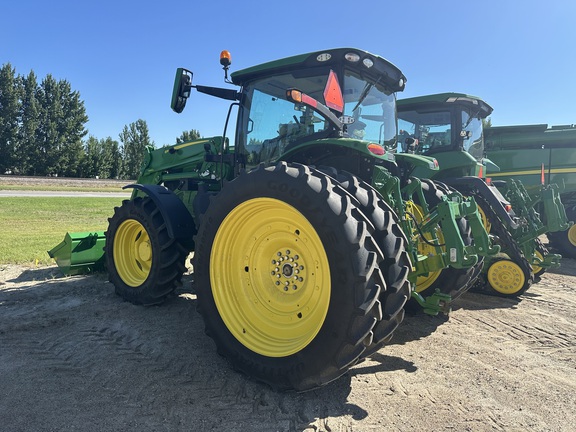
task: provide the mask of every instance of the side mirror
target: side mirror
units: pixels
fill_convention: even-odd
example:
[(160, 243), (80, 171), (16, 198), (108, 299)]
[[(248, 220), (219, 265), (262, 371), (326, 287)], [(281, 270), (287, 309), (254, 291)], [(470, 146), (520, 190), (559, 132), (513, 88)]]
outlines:
[(182, 112), (186, 104), (186, 100), (190, 95), (192, 87), (192, 81), (193, 73), (186, 69), (182, 68), (178, 68), (176, 72), (171, 102), (171, 106), (172, 110), (178, 113)]

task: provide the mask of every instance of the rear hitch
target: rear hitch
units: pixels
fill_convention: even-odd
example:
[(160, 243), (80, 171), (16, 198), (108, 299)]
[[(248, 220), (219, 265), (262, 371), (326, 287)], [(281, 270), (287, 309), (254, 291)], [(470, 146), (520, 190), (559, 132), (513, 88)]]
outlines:
[(423, 308), (423, 312), (429, 315), (435, 316), (441, 313), (448, 315), (451, 311), (451, 296), (447, 294), (441, 293), (439, 289), (435, 289), (435, 293), (425, 298), (422, 295), (415, 291), (412, 291), (411, 297)]

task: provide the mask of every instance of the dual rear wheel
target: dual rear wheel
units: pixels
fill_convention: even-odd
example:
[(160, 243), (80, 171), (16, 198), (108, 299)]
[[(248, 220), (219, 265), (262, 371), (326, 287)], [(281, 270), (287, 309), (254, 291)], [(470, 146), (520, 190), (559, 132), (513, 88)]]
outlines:
[(197, 235), (194, 264), (199, 310), (204, 319), (207, 334), (214, 339), (219, 353), (228, 359), (234, 368), (277, 389), (304, 391), (326, 384), (342, 375), (365, 355), (367, 348), (380, 347), (391, 335), (401, 317), (408, 290), (397, 301), (394, 284), (389, 280), (390, 270), (379, 265), (386, 261), (384, 252), (373, 236), (374, 229), (355, 198), (332, 177), (302, 165), (282, 163), (274, 167), (260, 167), (231, 181), (212, 199)]

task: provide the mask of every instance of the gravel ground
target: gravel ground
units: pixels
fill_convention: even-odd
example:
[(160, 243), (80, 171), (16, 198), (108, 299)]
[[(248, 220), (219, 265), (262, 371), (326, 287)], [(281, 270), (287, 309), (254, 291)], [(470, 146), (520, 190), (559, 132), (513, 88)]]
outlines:
[(0, 273), (0, 430), (11, 431), (361, 431), (573, 431), (576, 424), (576, 261), (564, 259), (560, 269), (548, 272), (519, 299), (513, 300), (468, 293), (456, 302), (450, 317), (408, 316), (395, 334), (391, 343), (329, 386), (303, 394), (277, 393), (233, 371), (217, 353), (211, 340), (206, 336), (200, 315), (196, 312), (192, 272), (184, 276), (184, 285), (163, 306), (137, 307), (119, 299), (104, 274), (63, 278), (56, 267), (1, 266)]
[[(203, 321), (196, 310), (192, 271), (185, 275), (183, 285), (164, 305), (146, 308), (132, 305), (117, 297), (105, 274), (63, 277), (57, 267), (0, 266), (0, 430), (5, 431), (415, 431), (574, 431), (576, 421), (576, 260), (562, 259), (562, 268), (545, 273), (522, 297), (513, 300), (468, 293), (457, 301), (449, 317), (407, 316), (389, 344), (336, 381), (320, 389), (301, 394), (278, 393), (231, 370), (204, 332)], [(0, 176), (0, 186), (10, 184), (106, 187), (126, 185), (129, 181), (39, 178)]]

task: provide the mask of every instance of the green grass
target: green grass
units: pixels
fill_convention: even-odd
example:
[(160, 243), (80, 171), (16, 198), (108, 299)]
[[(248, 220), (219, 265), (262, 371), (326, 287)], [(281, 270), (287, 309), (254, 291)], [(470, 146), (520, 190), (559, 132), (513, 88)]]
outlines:
[(103, 231), (107, 228), (108, 219), (113, 213), (114, 207), (120, 205), (123, 198), (18, 197), (1, 197), (0, 202), (0, 264), (50, 264), (54, 262), (48, 255), (47, 251), (59, 244), (64, 238), (66, 232)]

